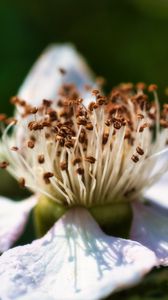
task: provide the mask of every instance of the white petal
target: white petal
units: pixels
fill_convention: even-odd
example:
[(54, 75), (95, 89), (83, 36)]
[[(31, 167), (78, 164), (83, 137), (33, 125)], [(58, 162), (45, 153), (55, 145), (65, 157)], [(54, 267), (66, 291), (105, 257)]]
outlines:
[(168, 212), (161, 210), (157, 207), (144, 205), (141, 203), (135, 203), (133, 206), (134, 216), (131, 231), (130, 237), (134, 240), (139, 242), (150, 249), (155, 252), (155, 253), (159, 259), (160, 264), (164, 265), (168, 265)]
[(35, 197), (31, 197), (25, 200), (21, 201), (13, 201), (3, 197), (0, 197), (0, 252), (2, 252), (10, 248), (13, 243), (19, 238), (23, 231), (27, 221), (29, 214), (29, 213), (36, 203), (36, 199)]
[(55, 300), (67, 299), (80, 300), (101, 299), (114, 291), (137, 283), (142, 277), (147, 272), (157, 263), (154, 253), (137, 242), (111, 237), (104, 234), (89, 213), (84, 208), (73, 208), (66, 213), (43, 238), (35, 241), (32, 244), (12, 249), (3, 254), (0, 259), (0, 296), (3, 300), (22, 299), (23, 295), (30, 294), (32, 298), (37, 293), (49, 296)]
[(167, 173), (163, 176), (162, 176), (160, 180), (151, 187), (145, 192), (144, 197), (152, 202), (165, 208), (168, 208), (168, 173)]
[[(60, 87), (63, 83), (75, 83), (80, 91), (86, 93), (86, 90), (84, 91), (84, 85), (89, 84), (93, 85), (92, 75), (83, 58), (78, 54), (73, 46), (69, 45), (52, 45), (47, 48), (37, 61), (29, 73), (18, 93), (19, 96), (31, 104), (35, 105), (39, 105), (43, 99), (54, 99), (58, 96), (58, 92)], [(62, 75), (59, 69), (61, 68), (65, 69), (66, 73), (65, 75)]]

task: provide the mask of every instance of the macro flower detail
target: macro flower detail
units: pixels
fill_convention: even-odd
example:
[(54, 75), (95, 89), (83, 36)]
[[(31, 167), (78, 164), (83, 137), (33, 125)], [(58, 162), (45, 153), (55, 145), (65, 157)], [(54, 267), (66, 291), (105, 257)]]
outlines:
[[(20, 207), (25, 207), (21, 211), (22, 215), (26, 209), (26, 216), (34, 206), (36, 229), (41, 238), (28, 245), (6, 251), (0, 258), (0, 278), (3, 283), (0, 289), (0, 298), (5, 299), (40, 299), (44, 300), (77, 299), (101, 299), (113, 292), (135, 284), (155, 266), (168, 264), (168, 248), (166, 206), (160, 197), (153, 202), (153, 192), (161, 184), (166, 188), (161, 178), (168, 171), (167, 154), (168, 125), (167, 121), (168, 113), (167, 105), (160, 111), (156, 85), (150, 85), (146, 93), (144, 84), (140, 83), (135, 86), (131, 84), (121, 84), (105, 96), (90, 74), (89, 70), (70, 46), (54, 46), (46, 51), (29, 74), (18, 95), (11, 100), (16, 108), (15, 121), (4, 120), (8, 125), (4, 130), (1, 147), (3, 159), (0, 165), (5, 168), (17, 179), (20, 184), (34, 193), (31, 198), (12, 205)], [(5, 232), (6, 224), (0, 221), (0, 251), (7, 250), (21, 233), (26, 222), (13, 219), (14, 221)], [(11, 213), (11, 201), (2, 199), (0, 203), (4, 220), (8, 220)], [(149, 200), (147, 205), (143, 202), (144, 194)], [(13, 128), (12, 137), (7, 133)], [(27, 209), (23, 203), (29, 204)], [(5, 210), (7, 203), (10, 208)]]

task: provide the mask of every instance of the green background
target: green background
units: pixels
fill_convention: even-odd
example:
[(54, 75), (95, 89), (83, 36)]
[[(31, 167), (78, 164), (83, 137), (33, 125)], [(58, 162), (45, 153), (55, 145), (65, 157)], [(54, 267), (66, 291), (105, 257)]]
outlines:
[[(103, 75), (107, 80), (106, 90), (120, 82), (133, 81), (131, 82), (144, 81), (147, 83), (157, 83), (159, 86), (159, 93), (161, 101), (166, 101), (166, 97), (164, 91), (168, 83), (168, 1), (164, 0), (105, 0), (101, 1), (91, 0), (80, 1), (74, 0), (12, 0), (0, 0), (0, 112), (12, 113), (12, 109), (7, 100), (18, 91), (17, 90), (32, 64), (43, 49), (49, 44), (53, 42), (69, 42), (74, 43), (79, 51), (85, 56), (88, 62), (97, 75)], [(147, 300), (154, 299), (168, 299), (168, 272), (165, 270), (155, 272), (148, 276), (139, 287), (127, 292), (122, 292), (113, 296), (111, 299), (123, 299), (136, 300), (143, 299)], [(10, 179), (5, 172), (0, 172), (0, 190), (1, 194), (17, 198), (25, 195), (25, 191), (20, 191), (14, 181)], [(25, 234), (20, 243), (32, 240), (32, 229), (30, 221)]]

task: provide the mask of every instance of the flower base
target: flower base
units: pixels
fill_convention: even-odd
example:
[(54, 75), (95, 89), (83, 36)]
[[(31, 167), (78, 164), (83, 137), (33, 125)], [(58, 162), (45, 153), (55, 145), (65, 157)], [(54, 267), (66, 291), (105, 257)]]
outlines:
[[(132, 213), (131, 204), (124, 202), (119, 202), (121, 203), (105, 204), (107, 205), (95, 206), (87, 209), (92, 215), (98, 223), (104, 232), (110, 235), (123, 237), (124, 238), (128, 238), (131, 224), (132, 220)], [(36, 207), (34, 211), (34, 220), (36, 232), (38, 236), (43, 236), (53, 225), (62, 215), (66, 213), (67, 209), (73, 209), (62, 205), (58, 204), (52, 200), (44, 196), (41, 196)]]

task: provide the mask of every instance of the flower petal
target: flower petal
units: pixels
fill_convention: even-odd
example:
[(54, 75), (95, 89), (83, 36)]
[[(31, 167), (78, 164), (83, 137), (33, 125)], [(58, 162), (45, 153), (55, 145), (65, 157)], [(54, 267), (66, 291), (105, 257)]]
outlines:
[[(52, 45), (47, 48), (37, 61), (29, 73), (18, 93), (19, 96), (31, 104), (35, 105), (39, 105), (43, 99), (54, 99), (58, 96), (58, 92), (60, 87), (63, 83), (75, 83), (81, 93), (86, 92), (83, 87), (87, 84), (93, 85), (93, 81), (91, 73), (83, 58), (78, 54), (73, 46), (69, 45)], [(60, 68), (66, 71), (64, 75), (60, 73)]]
[(160, 180), (152, 186), (145, 192), (144, 197), (149, 200), (149, 201), (161, 206), (164, 208), (168, 208), (168, 175), (167, 173), (163, 176), (162, 176)]
[(158, 258), (161, 265), (168, 265), (168, 212), (166, 211), (160, 210), (154, 206), (144, 205), (141, 203), (135, 203), (133, 206), (134, 217), (130, 235), (131, 239), (135, 240), (139, 242), (153, 251), (154, 251)]
[(3, 254), (0, 259), (0, 297), (5, 300), (16, 299), (20, 299), (27, 294), (32, 297), (38, 293), (49, 296), (54, 300), (67, 299), (89, 299), (100, 299), (108, 295), (114, 291), (137, 283), (142, 277), (147, 272), (157, 263), (156, 257), (153, 252), (136, 242), (112, 237), (105, 235), (89, 213), (84, 208), (73, 208), (66, 213), (43, 238), (35, 241), (32, 244), (12, 249)]
[(19, 238), (23, 231), (29, 215), (29, 213), (36, 203), (36, 199), (35, 197), (31, 197), (25, 200), (16, 202), (3, 197), (0, 197), (0, 252), (2, 252), (10, 248), (11, 245)]

